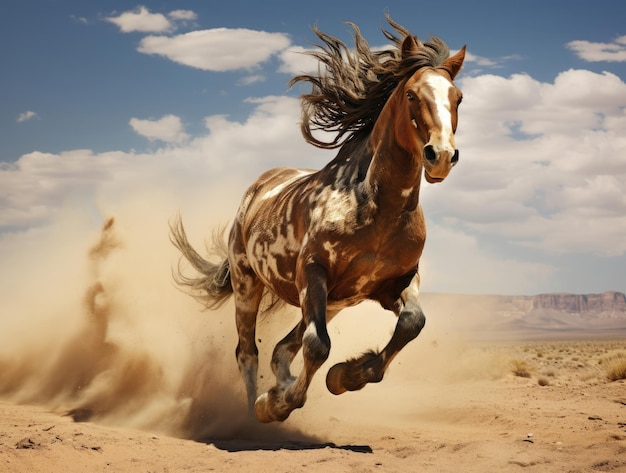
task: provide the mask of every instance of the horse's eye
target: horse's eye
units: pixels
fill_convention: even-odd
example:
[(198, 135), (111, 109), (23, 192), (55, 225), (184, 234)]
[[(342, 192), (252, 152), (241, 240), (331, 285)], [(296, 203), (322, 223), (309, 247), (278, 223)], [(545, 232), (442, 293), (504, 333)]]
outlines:
[(406, 94), (407, 98), (409, 101), (413, 101), (415, 98), (415, 97), (411, 91), (408, 91)]

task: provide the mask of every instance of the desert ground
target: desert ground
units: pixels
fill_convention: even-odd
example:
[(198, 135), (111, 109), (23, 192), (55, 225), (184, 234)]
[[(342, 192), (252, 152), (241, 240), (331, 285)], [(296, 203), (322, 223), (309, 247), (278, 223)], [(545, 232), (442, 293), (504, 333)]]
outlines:
[(624, 353), (625, 340), (492, 341), (471, 343), (438, 338), (428, 340), (401, 356), (382, 383), (336, 397), (324, 390), (322, 381), (312, 386), (307, 404), (281, 425), (259, 425), (237, 413), (229, 420), (229, 409), (203, 421), (208, 425), (217, 422), (206, 434), (178, 435), (157, 430), (133, 428), (116, 419), (76, 422), (66, 412), (40, 405), (0, 402), (0, 472), (198, 472), (202, 471), (313, 472), (423, 471), (428, 472), (487, 472), (491, 471), (562, 472), (626, 471), (626, 381), (607, 379), (608, 364)]
[[(493, 316), (482, 319), (461, 300), (457, 305), (451, 296), (423, 300), (428, 323), (422, 333), (397, 356), (381, 383), (367, 386), (361, 391), (334, 396), (324, 386), (325, 373), (335, 363), (375, 347), (381, 348), (390, 339), (396, 317), (367, 302), (343, 312), (330, 323), (331, 356), (312, 381), (306, 404), (281, 424), (261, 425), (247, 416), (243, 384), (239, 378), (234, 354), (236, 342), (232, 302), (217, 311), (203, 311), (192, 298), (173, 287), (170, 270), (177, 257), (159, 221), (154, 224), (154, 241), (145, 239), (146, 218), (129, 220), (116, 231), (111, 219), (77, 258), (77, 242), (60, 232), (52, 253), (47, 246), (34, 246), (28, 260), (18, 253), (8, 267), (21, 269), (2, 278), (0, 330), (0, 472), (126, 472), (149, 473), (218, 471), (293, 472), (491, 472), (495, 471), (558, 472), (626, 471), (626, 331), (576, 332), (494, 330)], [(259, 390), (268, 390), (274, 381), (268, 363), (275, 343), (289, 331), (299, 317), (295, 310), (284, 310), (259, 319), (257, 337), (260, 353)], [(294, 360), (293, 373), (298, 372), (302, 359)], [(133, 231), (133, 225), (142, 225), (142, 232)]]

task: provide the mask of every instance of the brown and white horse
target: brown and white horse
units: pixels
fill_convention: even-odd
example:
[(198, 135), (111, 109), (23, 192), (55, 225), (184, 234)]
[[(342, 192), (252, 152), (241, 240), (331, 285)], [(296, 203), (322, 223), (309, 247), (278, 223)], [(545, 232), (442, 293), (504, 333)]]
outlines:
[[(178, 282), (191, 288), (212, 309), (234, 296), (239, 342), (235, 353), (246, 387), (249, 406), (260, 422), (284, 421), (295, 408), (303, 407), (312, 377), (329, 356), (331, 344), (326, 325), (341, 309), (372, 299), (397, 315), (397, 323), (390, 341), (379, 353), (369, 352), (330, 368), (326, 381), (328, 389), (335, 394), (362, 389), (367, 383), (380, 381), (391, 361), (407, 343), (418, 336), (426, 321), (420, 306), (418, 264), (427, 234), (419, 199), (422, 172), (429, 183), (442, 182), (459, 159), (454, 136), (457, 126), (457, 108), (463, 95), (453, 82), (464, 61), (465, 47), (452, 57), (446, 44), (437, 38), (422, 42), (388, 17), (399, 36), (383, 30), (395, 47), (382, 51), (372, 51), (354, 24), (356, 51), (350, 51), (343, 42), (314, 29), (324, 44), (312, 54), (324, 65), (319, 75), (300, 75), (291, 81), (312, 83), (312, 92), (302, 96), (302, 132), (307, 141), (321, 148), (340, 148), (336, 158), (319, 171), (279, 168), (265, 172), (247, 189), (234, 221), (221, 263), (208, 262), (189, 245), (180, 219), (171, 226), (171, 240), (201, 275), (195, 279), (179, 275)], [(303, 318), (275, 347), (270, 365), (276, 377), (275, 387), (257, 397), (258, 350), (255, 339), (257, 317), (264, 294), (301, 308)], [(302, 348), (304, 367), (296, 377), (290, 371), (291, 361)], [(314, 129), (335, 132), (327, 142), (313, 136)]]

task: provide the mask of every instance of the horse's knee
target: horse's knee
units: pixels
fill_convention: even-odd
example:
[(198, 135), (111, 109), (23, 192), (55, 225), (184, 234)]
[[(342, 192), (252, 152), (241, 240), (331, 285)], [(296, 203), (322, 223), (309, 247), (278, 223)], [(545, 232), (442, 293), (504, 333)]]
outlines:
[(310, 322), (303, 336), (303, 354), (306, 360), (310, 361), (314, 365), (319, 366), (325, 362), (329, 355), (330, 351), (330, 339), (325, 324), (317, 324), (314, 322)]
[(235, 352), (236, 357), (239, 361), (240, 358), (246, 358), (250, 357), (254, 358), (258, 357), (258, 352), (259, 354), (258, 348), (254, 342), (250, 343), (245, 343), (245, 344), (240, 341), (237, 345)]

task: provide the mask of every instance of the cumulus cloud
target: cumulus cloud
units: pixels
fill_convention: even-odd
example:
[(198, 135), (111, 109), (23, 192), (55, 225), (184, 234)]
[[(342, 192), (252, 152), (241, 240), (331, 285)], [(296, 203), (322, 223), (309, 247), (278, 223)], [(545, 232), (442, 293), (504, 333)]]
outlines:
[(158, 13), (151, 13), (145, 6), (139, 6), (136, 10), (123, 12), (117, 16), (106, 17), (105, 20), (118, 26), (121, 32), (127, 33), (134, 32), (151, 33), (166, 32), (171, 30), (175, 27), (165, 15)]
[(491, 59), (476, 55), (468, 51), (466, 52), (465, 61), (468, 63), (472, 62), (479, 66), (488, 67), (495, 67), (498, 63), (492, 59)]
[[(173, 142), (150, 153), (141, 153), (117, 151), (98, 153), (83, 149), (54, 153), (34, 152), (23, 155), (14, 164), (6, 164), (0, 167), (0, 233), (12, 229), (27, 229), (42, 227), (55, 220), (68, 206), (99, 214), (99, 209), (104, 208), (114, 214), (127, 197), (136, 195), (139, 181), (144, 189), (170, 193), (174, 211), (185, 202), (191, 205), (195, 200), (189, 194), (202, 195), (207, 187), (228, 181), (240, 182), (237, 192), (228, 203), (222, 202), (220, 208), (236, 206), (245, 188), (258, 173), (267, 168), (288, 164), (300, 166), (322, 165), (330, 156), (306, 144), (300, 135), (298, 124), (299, 104), (297, 99), (286, 97), (265, 97), (248, 100), (255, 108), (245, 122), (236, 122), (220, 116), (210, 116), (205, 120), (206, 130), (202, 135), (178, 143)], [(145, 120), (146, 132), (160, 122), (172, 121), (174, 130), (180, 132), (178, 116), (171, 119), (166, 116), (157, 121)], [(99, 226), (102, 222), (95, 220), (94, 225)]]
[[(626, 85), (617, 75), (570, 69), (558, 75), (552, 82), (542, 82), (522, 73), (503, 78), (495, 75), (468, 76), (458, 82), (464, 93), (457, 138), (461, 161), (443, 184), (422, 186), (422, 201), (429, 227), (429, 237), (422, 264), (425, 291), (444, 291), (454, 287), (471, 292), (536, 292), (542, 292), (544, 285), (556, 272), (545, 255), (566, 254), (626, 255), (626, 136)], [(299, 100), (289, 97), (262, 97), (248, 100), (254, 110), (241, 123), (222, 116), (210, 116), (205, 119), (206, 131), (196, 136), (186, 136), (179, 117), (167, 116), (157, 120), (133, 120), (136, 132), (168, 144), (149, 153), (113, 152), (96, 154), (86, 149), (55, 154), (38, 152), (23, 155), (16, 163), (0, 168), (0, 227), (28, 233), (59, 219), (68, 207), (99, 216), (104, 208), (113, 213), (138, 192), (167, 192), (172, 212), (207, 200), (203, 193), (228, 181), (228, 194), (220, 196), (220, 206), (206, 204), (197, 214), (196, 224), (202, 226), (207, 212), (219, 214), (228, 222), (246, 186), (262, 171), (275, 166), (322, 167), (334, 154), (307, 145), (298, 132)], [(507, 249), (505, 259), (490, 247), (489, 241)], [(199, 234), (210, 235), (210, 228), (200, 227)], [(535, 260), (527, 260), (528, 251), (537, 256)], [(472, 281), (463, 280), (473, 270)], [(94, 217), (94, 226), (102, 223)]]
[(17, 120), (17, 122), (23, 122), (36, 118), (38, 118), (38, 114), (35, 112), (31, 111), (27, 111), (18, 115)]
[(623, 255), (626, 251), (626, 198), (626, 139), (622, 131), (626, 123), (626, 83), (611, 73), (600, 74), (584, 70), (569, 70), (558, 75), (553, 83), (544, 83), (525, 75), (514, 75), (508, 78), (490, 75), (466, 78), (461, 82), (465, 98), (461, 107), (457, 143), (461, 151), (461, 161), (444, 186), (427, 186), (425, 193), (433, 201), (432, 211), (436, 218), (474, 233), (499, 238), (510, 243), (553, 253), (589, 253), (603, 255)]
[(295, 75), (295, 74), (312, 73), (316, 72), (319, 64), (318, 60), (313, 57), (308, 53), (315, 49), (309, 48), (305, 48), (298, 46), (292, 46), (280, 53), (279, 57), (281, 61), (278, 71), (284, 73)]
[(481, 238), (456, 229), (452, 227), (433, 222), (428, 225), (428, 237), (425, 255), (420, 263), (421, 289), (426, 292), (437, 291), (441, 288), (450, 287), (462, 288), (464, 293), (483, 293), (496, 291), (502, 294), (530, 294), (538, 292), (537, 288), (548, 284), (551, 276), (556, 272), (556, 268), (547, 263), (525, 261), (514, 256), (504, 257), (496, 257), (484, 246), (480, 243)]
[(197, 19), (197, 14), (194, 12), (190, 10), (175, 10), (168, 13), (169, 17), (174, 20), (178, 20), (189, 21)]
[(194, 31), (174, 36), (149, 36), (142, 39), (137, 51), (147, 54), (154, 54), (163, 56), (177, 63), (203, 70), (214, 71), (224, 71), (253, 68), (289, 46), (290, 40), (288, 36), (282, 33), (271, 33), (240, 28), (234, 29), (221, 28)]
[(614, 39), (613, 42), (608, 43), (598, 42), (594, 42), (583, 40), (577, 40), (567, 43), (566, 46), (577, 54), (581, 58), (587, 61), (594, 62), (626, 62), (626, 35)]
[(180, 143), (186, 140), (188, 136), (185, 132), (180, 118), (174, 115), (166, 115), (157, 120), (131, 118), (129, 123), (135, 132), (151, 140), (158, 140), (170, 143)]

